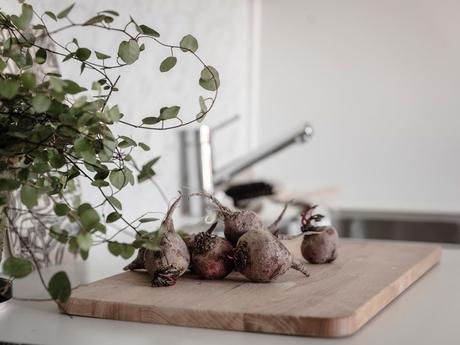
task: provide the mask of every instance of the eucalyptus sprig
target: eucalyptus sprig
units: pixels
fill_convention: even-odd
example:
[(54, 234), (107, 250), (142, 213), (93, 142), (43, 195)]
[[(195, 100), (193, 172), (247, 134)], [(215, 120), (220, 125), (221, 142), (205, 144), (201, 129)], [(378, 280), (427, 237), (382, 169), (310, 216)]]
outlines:
[[(133, 160), (132, 151), (138, 149), (149, 151), (148, 145), (123, 135), (115, 135), (110, 128), (117, 123), (136, 128), (151, 130), (167, 130), (203, 120), (215, 103), (220, 85), (218, 70), (203, 61), (197, 54), (198, 42), (192, 35), (186, 35), (176, 46), (162, 42), (158, 31), (147, 25), (138, 23), (131, 17), (125, 25), (115, 26), (119, 14), (112, 10), (101, 11), (86, 20), (78, 21), (71, 19), (73, 4), (58, 12), (47, 11), (39, 15), (31, 5), (21, 0), (22, 12), (18, 15), (7, 14), (0, 9), (0, 204), (2, 220), (13, 233), (19, 231), (9, 215), (9, 198), (16, 190), (25, 208), (14, 211), (31, 213), (38, 222), (41, 217), (33, 211), (43, 196), (48, 196), (54, 204), (53, 210), (57, 217), (65, 217), (79, 228), (78, 233), (71, 233), (57, 224), (47, 228), (50, 236), (68, 247), (69, 251), (86, 259), (92, 246), (105, 243), (112, 254), (126, 258), (133, 256), (135, 248), (157, 246), (156, 237), (141, 229), (143, 224), (157, 220), (148, 216), (129, 221), (123, 215), (123, 205), (116, 194), (129, 184), (140, 183), (153, 178), (159, 157), (155, 157), (139, 168)], [(112, 77), (114, 72), (138, 61), (149, 43), (168, 52), (158, 68), (161, 73), (166, 73), (175, 67), (180, 53), (193, 57), (203, 67), (197, 82), (210, 96), (199, 96), (197, 114), (190, 119), (180, 116), (181, 108), (177, 105), (167, 105), (144, 118), (141, 123), (133, 123), (121, 112), (119, 106), (110, 104), (111, 95), (118, 90), (117, 84), (121, 76)], [(4, 262), (3, 272), (13, 278), (21, 278), (30, 274), (34, 263), (42, 282), (52, 298), (59, 303), (65, 303), (71, 292), (71, 285), (65, 272), (57, 272), (48, 283), (44, 281), (32, 252), (23, 242), (33, 262), (21, 257), (10, 257)], [(118, 46), (116, 56), (88, 48), (76, 38), (62, 43), (56, 37), (57, 33), (82, 27), (106, 31), (108, 35), (115, 33), (124, 35)], [(94, 72), (97, 76), (89, 89), (57, 73), (50, 72), (42, 75), (33, 70), (54, 56), (63, 62), (78, 61), (81, 73)], [(104, 199), (98, 206), (87, 202), (72, 204), (64, 195), (78, 176), (88, 179)], [(106, 236), (106, 224), (115, 222), (125, 224), (120, 231), (131, 231), (136, 237), (131, 243), (118, 242), (115, 235)], [(112, 211), (103, 219), (100, 208), (108, 206)], [(51, 30), (49, 23), (60, 26)], [(53, 46), (43, 44), (47, 39)]]

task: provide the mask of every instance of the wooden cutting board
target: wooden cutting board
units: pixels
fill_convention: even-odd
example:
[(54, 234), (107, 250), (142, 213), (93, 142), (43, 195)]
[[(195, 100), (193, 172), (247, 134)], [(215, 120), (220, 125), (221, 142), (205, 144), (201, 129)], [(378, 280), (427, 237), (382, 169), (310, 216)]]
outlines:
[[(77, 288), (66, 305), (67, 312), (74, 315), (120, 320), (219, 329), (310, 336), (335, 337), (352, 335), (440, 260), (441, 246), (428, 244), (375, 241), (342, 240), (339, 250), (339, 257), (334, 263), (323, 265), (309, 265), (311, 275), (309, 279), (293, 269), (273, 283), (252, 283), (236, 272), (222, 281), (206, 281), (197, 279), (187, 272), (174, 287), (150, 288), (150, 279), (146, 272), (126, 272)], [(286, 242), (294, 254), (298, 252), (299, 240)]]

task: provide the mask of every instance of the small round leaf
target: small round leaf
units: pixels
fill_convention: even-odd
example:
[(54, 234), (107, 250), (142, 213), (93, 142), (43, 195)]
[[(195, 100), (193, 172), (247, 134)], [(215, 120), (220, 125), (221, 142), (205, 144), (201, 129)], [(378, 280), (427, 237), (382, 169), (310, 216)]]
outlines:
[(71, 294), (71, 284), (69, 279), (66, 273), (62, 271), (60, 271), (53, 275), (48, 284), (48, 290), (51, 297), (55, 300), (59, 302), (64, 303), (68, 300)]
[(189, 35), (184, 36), (180, 42), (180, 46), (182, 51), (184, 52), (193, 51), (191, 52), (196, 52), (198, 48), (198, 42), (196, 39), (196, 38), (189, 34)]
[(4, 262), (3, 267), (3, 272), (7, 275), (14, 278), (21, 278), (25, 277), (31, 273), (33, 269), (33, 267), (30, 261), (24, 258), (18, 257), (10, 257)]
[(159, 68), (161, 72), (166, 72), (170, 70), (175, 66), (177, 62), (177, 58), (173, 56), (169, 56), (161, 62), (160, 67), (161, 68)]

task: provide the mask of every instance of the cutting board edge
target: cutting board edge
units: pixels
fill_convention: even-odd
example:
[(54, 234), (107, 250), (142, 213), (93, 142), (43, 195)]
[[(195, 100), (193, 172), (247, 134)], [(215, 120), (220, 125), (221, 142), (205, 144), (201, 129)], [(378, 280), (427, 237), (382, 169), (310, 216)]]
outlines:
[[(207, 326), (203, 326), (203, 322), (199, 317), (195, 318), (191, 318), (184, 321), (176, 320), (172, 323), (166, 318), (160, 315), (168, 314), (172, 318), (186, 311), (193, 314), (194, 310), (185, 308), (158, 307), (150, 308), (150, 313), (155, 314), (154, 318), (147, 319), (140, 317), (136, 319), (126, 319), (122, 317), (118, 317), (117, 313), (100, 313), (95, 311), (119, 310), (123, 309), (123, 313), (138, 314), (143, 305), (126, 303), (114, 303), (82, 298), (74, 299), (78, 304), (74, 304), (71, 297), (65, 305), (65, 312), (75, 316), (103, 319), (108, 319), (118, 321), (139, 322), (151, 324), (208, 329), (232, 331), (238, 331), (271, 334), (299, 336), (328, 337), (342, 337), (350, 335), (360, 329), (358, 328), (350, 333), (339, 334), (329, 331), (332, 329), (343, 329), (350, 324), (354, 315), (342, 317), (332, 317), (328, 318), (282, 315), (276, 315), (277, 322), (273, 323), (273, 315), (267, 314), (251, 313), (237, 314), (233, 312), (207, 311), (207, 320), (211, 319), (218, 320), (222, 318), (226, 320), (225, 325), (219, 324), (207, 324)], [(278, 324), (289, 325), (288, 327), (280, 328)], [(232, 318), (232, 322), (228, 321)]]

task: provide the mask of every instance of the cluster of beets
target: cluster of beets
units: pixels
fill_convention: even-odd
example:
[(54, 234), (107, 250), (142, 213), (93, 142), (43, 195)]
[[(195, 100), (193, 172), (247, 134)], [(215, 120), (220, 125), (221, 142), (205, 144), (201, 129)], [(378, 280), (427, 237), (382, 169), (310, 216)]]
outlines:
[(202, 279), (223, 279), (234, 270), (239, 272), (248, 279), (255, 282), (269, 282), (284, 274), (290, 267), (301, 272), (306, 276), (309, 276), (305, 263), (294, 257), (281, 241), (302, 236), (301, 252), (304, 258), (310, 263), (318, 264), (333, 262), (337, 256), (338, 235), (336, 230), (329, 226), (316, 226), (311, 223), (321, 220), (323, 216), (313, 213), (314, 207), (302, 213), (301, 234), (294, 236), (284, 236), (278, 234), (277, 226), (283, 216), (288, 204), (286, 204), (282, 212), (272, 225), (265, 227), (259, 216), (251, 210), (240, 210), (234, 211), (223, 205), (212, 195), (204, 193), (196, 193), (191, 196), (202, 196), (210, 199), (213, 204), (218, 208), (218, 213), (224, 224), (224, 231), (225, 239), (213, 234), (217, 221), (208, 230), (183, 238), (175, 231), (172, 219), (172, 215), (180, 201), (181, 195), (171, 205), (162, 223), (160, 237), (159, 248), (155, 250), (140, 248), (136, 259), (123, 269), (128, 270), (146, 269), (152, 277), (152, 286), (170, 286), (176, 284), (177, 278), (189, 269)]

